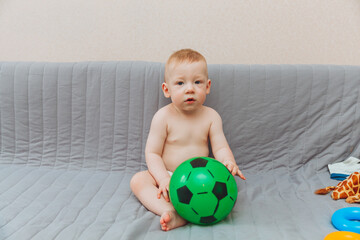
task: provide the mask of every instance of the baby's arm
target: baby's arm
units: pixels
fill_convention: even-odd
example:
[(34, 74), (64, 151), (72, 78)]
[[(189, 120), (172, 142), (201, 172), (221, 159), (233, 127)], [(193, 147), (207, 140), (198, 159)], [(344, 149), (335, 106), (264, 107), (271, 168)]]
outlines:
[(212, 116), (213, 121), (211, 126), (209, 135), (211, 143), (212, 149), (215, 159), (216, 159), (223, 163), (229, 170), (232, 174), (233, 176), (237, 175), (244, 180), (247, 180), (239, 169), (237, 165), (232, 152), (229, 146), (223, 131), (222, 124), (222, 120), (219, 114), (214, 110), (211, 114), (212, 114), (211, 118)]
[(155, 180), (159, 188), (158, 195), (157, 197), (159, 198), (163, 195), (166, 201), (169, 201), (169, 196), (168, 196), (170, 176), (166, 169), (165, 165), (162, 158), (162, 154), (165, 140), (166, 140), (167, 133), (165, 121), (165, 113), (163, 108), (157, 112), (154, 116), (151, 125), (150, 130), (147, 141), (145, 151), (145, 156), (149, 172)]

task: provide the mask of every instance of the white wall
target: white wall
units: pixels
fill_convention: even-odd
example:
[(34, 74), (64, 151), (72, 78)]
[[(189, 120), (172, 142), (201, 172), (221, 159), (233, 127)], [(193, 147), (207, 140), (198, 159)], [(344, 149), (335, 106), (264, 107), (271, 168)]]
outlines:
[(271, 63), (291, 63), (341, 64), (360, 65), (360, 0), (191, 0), (36, 0), (0, 0), (0, 61), (57, 61), (140, 60), (164, 62), (171, 53), (177, 49), (189, 47), (197, 50), (204, 54), (209, 63)]

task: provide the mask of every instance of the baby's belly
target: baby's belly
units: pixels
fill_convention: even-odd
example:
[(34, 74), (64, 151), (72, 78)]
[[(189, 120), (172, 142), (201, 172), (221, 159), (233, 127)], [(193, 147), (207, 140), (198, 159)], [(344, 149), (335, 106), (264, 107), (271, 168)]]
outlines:
[(203, 146), (190, 146), (184, 147), (172, 146), (168, 146), (164, 149), (163, 154), (163, 159), (167, 170), (174, 172), (177, 167), (183, 162), (190, 158), (196, 157), (207, 156), (209, 155), (209, 150), (207, 145)]

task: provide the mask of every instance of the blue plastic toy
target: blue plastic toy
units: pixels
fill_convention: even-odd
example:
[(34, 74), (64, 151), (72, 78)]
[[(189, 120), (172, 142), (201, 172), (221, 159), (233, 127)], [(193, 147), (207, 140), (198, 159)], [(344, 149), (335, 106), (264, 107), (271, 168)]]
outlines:
[(334, 213), (331, 220), (334, 227), (341, 231), (348, 231), (358, 233), (360, 233), (360, 207), (346, 207), (348, 208), (343, 208), (336, 211)]

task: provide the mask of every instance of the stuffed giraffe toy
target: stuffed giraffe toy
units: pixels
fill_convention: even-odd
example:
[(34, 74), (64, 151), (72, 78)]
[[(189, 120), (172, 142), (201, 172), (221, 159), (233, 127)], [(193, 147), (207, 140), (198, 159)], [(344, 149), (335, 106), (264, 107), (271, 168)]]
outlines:
[(360, 174), (359, 172), (355, 172), (351, 174), (351, 175), (341, 182), (336, 186), (331, 186), (321, 189), (316, 190), (315, 193), (324, 195), (332, 191), (331, 197), (335, 200), (342, 199), (346, 199), (347, 204), (348, 203), (360, 203)]

